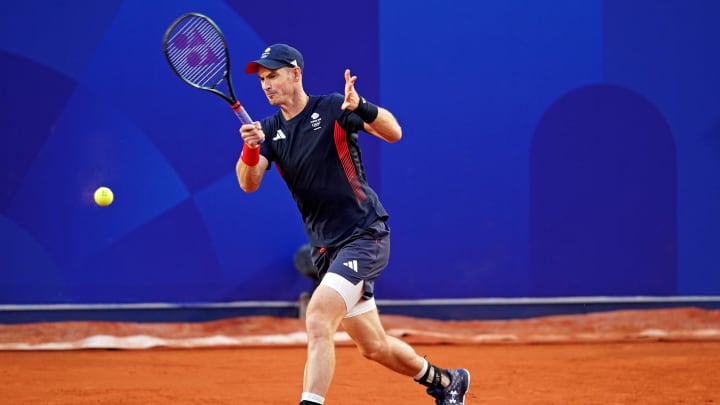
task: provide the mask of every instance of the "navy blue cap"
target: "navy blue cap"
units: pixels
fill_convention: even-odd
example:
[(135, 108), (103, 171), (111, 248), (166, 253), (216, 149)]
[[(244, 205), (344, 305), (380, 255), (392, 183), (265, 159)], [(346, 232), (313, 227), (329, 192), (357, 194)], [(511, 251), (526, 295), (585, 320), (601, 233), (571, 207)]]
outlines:
[(265, 49), (259, 59), (248, 63), (246, 66), (245, 70), (247, 74), (253, 74), (257, 72), (260, 66), (264, 67), (271, 70), (275, 70), (282, 67), (299, 67), (302, 72), (304, 65), (302, 55), (297, 49), (285, 44), (274, 44)]

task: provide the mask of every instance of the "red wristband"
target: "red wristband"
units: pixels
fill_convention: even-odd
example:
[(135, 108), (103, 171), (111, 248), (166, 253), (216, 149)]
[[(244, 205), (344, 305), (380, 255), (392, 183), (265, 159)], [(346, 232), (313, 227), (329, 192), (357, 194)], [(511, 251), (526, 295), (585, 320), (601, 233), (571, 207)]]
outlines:
[(253, 166), (257, 165), (260, 159), (260, 147), (251, 148), (244, 142), (243, 149), (241, 155), (241, 160), (248, 166)]

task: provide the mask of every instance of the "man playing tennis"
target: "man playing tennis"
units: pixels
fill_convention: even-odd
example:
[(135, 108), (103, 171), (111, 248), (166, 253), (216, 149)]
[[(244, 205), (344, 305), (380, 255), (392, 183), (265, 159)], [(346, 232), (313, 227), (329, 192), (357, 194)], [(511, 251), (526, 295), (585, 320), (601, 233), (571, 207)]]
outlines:
[(296, 202), (303, 219), (312, 250), (312, 258), (322, 280), (310, 299), (306, 315), (308, 343), (301, 405), (318, 405), (324, 403), (335, 369), (334, 335), (341, 324), (364, 356), (398, 373), (412, 377), (427, 388), (427, 392), (436, 399), (436, 404), (463, 405), (470, 381), (469, 371), (462, 369), (443, 369), (430, 364), (405, 342), (386, 334), (381, 323), (373, 295), (374, 282), (387, 265), (390, 250), (388, 215), (366, 180), (357, 139), (360, 130), (392, 143), (401, 139), (402, 131), (394, 116), (387, 110), (369, 103), (356, 92), (354, 85), (357, 78), (346, 69), (344, 96), (338, 93), (322, 96), (310, 96), (304, 90), (302, 81), (304, 65), (301, 53), (286, 44), (276, 44), (265, 49), (260, 58), (246, 65), (246, 74), (257, 74), (262, 88), (270, 104), (279, 108), (278, 113), (253, 124), (242, 125), (240, 132), (245, 144), (236, 166), (236, 173), (241, 188), (247, 193), (257, 190), (267, 169), (274, 162)]

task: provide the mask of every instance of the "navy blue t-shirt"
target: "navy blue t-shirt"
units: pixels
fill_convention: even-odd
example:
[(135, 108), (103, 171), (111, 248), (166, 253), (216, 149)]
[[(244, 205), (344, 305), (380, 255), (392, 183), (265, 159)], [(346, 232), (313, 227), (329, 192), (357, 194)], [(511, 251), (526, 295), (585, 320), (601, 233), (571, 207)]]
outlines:
[(287, 121), (280, 112), (261, 121), (262, 128), (266, 138), (261, 147), (261, 154), (275, 164), (288, 187), (302, 216), (310, 243), (318, 247), (331, 247), (339, 245), (359, 227), (363, 229), (379, 219), (386, 219), (388, 215), (379, 201), (376, 193), (368, 186), (358, 144), (358, 133), (363, 127), (363, 121), (352, 112), (340, 109), (345, 97), (337, 93), (324, 96), (311, 96), (308, 103), (301, 113)]

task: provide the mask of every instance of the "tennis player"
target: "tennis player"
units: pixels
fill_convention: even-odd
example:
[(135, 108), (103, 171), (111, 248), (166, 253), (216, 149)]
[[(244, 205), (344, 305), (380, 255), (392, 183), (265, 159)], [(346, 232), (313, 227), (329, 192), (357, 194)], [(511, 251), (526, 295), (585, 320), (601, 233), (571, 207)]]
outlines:
[(273, 161), (298, 205), (312, 249), (311, 254), (321, 280), (309, 301), (306, 316), (308, 342), (301, 405), (318, 405), (324, 403), (335, 369), (334, 335), (340, 324), (354, 341), (362, 355), (396, 372), (410, 377), (426, 387), (427, 393), (436, 399), (436, 404), (462, 405), (470, 382), (469, 372), (464, 369), (443, 369), (429, 363), (404, 341), (386, 334), (380, 320), (373, 294), (374, 282), (388, 264), (390, 247), (388, 215), (366, 180), (357, 135), (362, 130), (392, 144), (402, 138), (401, 127), (390, 112), (365, 100), (355, 89), (356, 76), (346, 69), (344, 95), (337, 93), (321, 96), (309, 96), (303, 88), (304, 61), (299, 51), (285, 44), (275, 44), (264, 50), (260, 58), (247, 64), (246, 74), (257, 74), (263, 91), (270, 104), (279, 108), (277, 113), (253, 124), (243, 125), (240, 130), (244, 145), (236, 166), (236, 173), (241, 188), (246, 192), (255, 192)]

